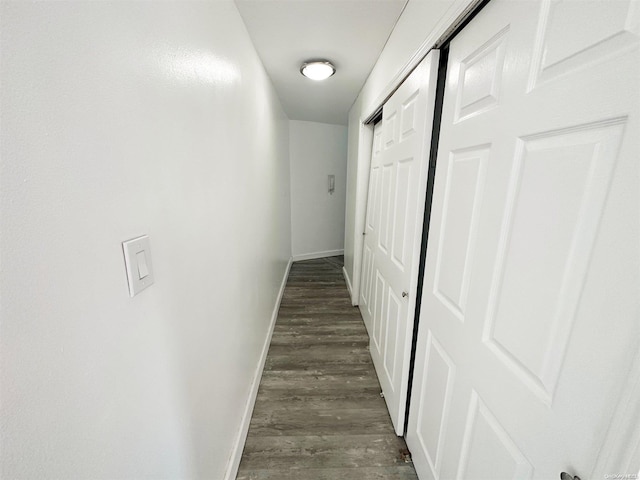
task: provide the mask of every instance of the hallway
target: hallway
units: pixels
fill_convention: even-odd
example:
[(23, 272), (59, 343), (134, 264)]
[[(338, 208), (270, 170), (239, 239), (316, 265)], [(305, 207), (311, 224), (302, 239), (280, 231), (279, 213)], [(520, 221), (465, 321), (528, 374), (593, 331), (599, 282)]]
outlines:
[(384, 401), (380, 396), (380, 388), (368, 350), (369, 339), (358, 310), (351, 306), (341, 270), (343, 257), (330, 257), (293, 263), (291, 268), (263, 373), (237, 480), (383, 480), (417, 480), (413, 465), (403, 460), (404, 441), (395, 435)]

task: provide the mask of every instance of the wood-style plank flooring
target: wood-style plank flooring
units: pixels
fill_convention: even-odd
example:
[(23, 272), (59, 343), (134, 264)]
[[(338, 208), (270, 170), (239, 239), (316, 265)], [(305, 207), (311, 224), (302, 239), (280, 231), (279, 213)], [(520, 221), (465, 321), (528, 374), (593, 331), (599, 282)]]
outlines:
[(412, 465), (405, 461), (406, 444), (395, 435), (380, 389), (368, 349), (369, 338), (358, 310), (351, 305), (342, 273), (342, 256), (293, 263), (287, 282), (259, 390), (238, 474), (237, 480), (418, 480)]

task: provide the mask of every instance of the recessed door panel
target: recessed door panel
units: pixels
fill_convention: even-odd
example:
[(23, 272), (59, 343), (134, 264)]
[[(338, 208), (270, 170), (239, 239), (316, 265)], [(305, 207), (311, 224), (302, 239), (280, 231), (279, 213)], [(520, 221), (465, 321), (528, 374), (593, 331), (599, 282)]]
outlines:
[(394, 111), (384, 118), (383, 125), (384, 148), (387, 149), (393, 146), (396, 142), (396, 134), (397, 112)]
[(569, 128), (561, 132), (550, 132), (519, 141), (501, 235), (504, 242), (498, 253), (494, 283), (484, 341), (523, 381), (531, 386), (544, 402), (551, 403), (555, 387), (570, 335), (578, 298), (576, 294), (590, 257), (590, 248), (595, 236), (617, 158), (623, 127), (621, 120), (600, 124)]
[(373, 300), (374, 304), (373, 321), (373, 332), (372, 343), (376, 352), (382, 352), (383, 333), (386, 322), (384, 307), (384, 298), (386, 287), (385, 281), (379, 270), (376, 269), (375, 284), (375, 292)]
[(406, 269), (408, 248), (411, 241), (407, 237), (407, 215), (411, 210), (410, 205), (408, 203), (412, 197), (411, 193), (412, 183), (412, 174), (414, 162), (413, 157), (399, 161), (396, 166), (395, 199), (395, 206), (393, 228), (393, 236), (392, 259), (398, 268), (402, 270)]
[[(372, 205), (376, 205), (377, 201), (377, 197), (379, 186), (378, 182), (378, 178), (380, 167), (377, 166), (371, 169), (371, 186), (368, 197), (368, 202)], [(377, 217), (375, 208), (371, 208), (367, 213), (367, 217), (366, 228), (371, 232), (376, 230), (378, 215)]]
[(369, 278), (369, 272), (371, 256), (371, 250), (369, 246), (365, 244), (364, 246), (363, 259), (363, 270), (362, 275), (363, 281), (361, 293), (361, 299), (362, 303), (366, 306), (370, 297), (369, 296), (368, 282)]
[(457, 479), (492, 480), (498, 479), (511, 480), (526, 480), (531, 478), (534, 468), (497, 419), (479, 397), (478, 393), (473, 390), (466, 423), (462, 451), (458, 470)]
[(394, 164), (387, 164), (382, 166), (381, 199), (380, 232), (378, 245), (384, 255), (388, 253), (390, 237), (390, 224), (392, 219), (394, 194), (393, 183)]
[(443, 303), (460, 321), (464, 321), (464, 315), (470, 271), (469, 265), (471, 264), (476, 241), (477, 225), (484, 187), (485, 170), (490, 150), (489, 145), (452, 153), (449, 157), (440, 241), (436, 267), (435, 294)]
[(395, 294), (393, 290), (389, 287), (387, 301), (387, 310), (385, 318), (386, 323), (385, 328), (384, 361), (384, 371), (392, 393), (398, 388), (398, 384), (396, 380), (397, 368), (397, 359), (399, 352), (399, 330), (401, 322), (400, 316), (402, 309), (401, 302)]
[(500, 87), (502, 80), (504, 66), (505, 48), (509, 28), (505, 28), (460, 63), (459, 68), (459, 84), (456, 114), (456, 119), (460, 121), (483, 112), (498, 104), (500, 96)]
[(634, 49), (640, 29), (640, 9), (637, 1), (631, 0), (601, 1), (590, 1), (586, 9), (584, 2), (572, 1), (559, 2), (546, 0), (540, 13), (531, 79), (531, 88), (537, 83), (550, 80), (576, 69), (584, 68), (588, 65), (626, 49)]
[(416, 416), (416, 436), (422, 451), (425, 456), (433, 478), (438, 479), (440, 475), (440, 468), (442, 460), (442, 451), (446, 438), (446, 431), (448, 424), (448, 417), (455, 376), (455, 366), (442, 347), (432, 334), (428, 332), (426, 343), (426, 361), (419, 399), (419, 404), (415, 406)]
[(401, 118), (402, 118), (400, 134), (400, 142), (404, 142), (409, 136), (418, 132), (419, 127), (416, 122), (420, 122), (420, 119), (416, 117), (416, 102), (419, 98), (420, 90), (416, 90), (408, 99), (404, 101), (401, 110)]

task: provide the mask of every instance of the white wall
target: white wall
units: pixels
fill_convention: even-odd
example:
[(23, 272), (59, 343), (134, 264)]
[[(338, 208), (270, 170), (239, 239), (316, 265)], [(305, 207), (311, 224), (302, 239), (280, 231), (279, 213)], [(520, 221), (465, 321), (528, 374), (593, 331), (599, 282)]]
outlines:
[[(347, 130), (345, 126), (303, 121), (290, 121), (291, 200), (292, 238), (292, 248), (294, 260), (342, 254), (344, 247), (345, 208), (346, 188)], [(335, 191), (332, 195), (328, 193), (328, 178), (331, 174), (335, 175)]]
[[(288, 123), (232, 1), (205, 2), (2, 2), (1, 181), (1, 383), (1, 478), (128, 479), (222, 479), (237, 436), (290, 252)], [(129, 298), (120, 241), (149, 233), (156, 283), (133, 299)]]
[(348, 165), (345, 234), (345, 272), (353, 287), (352, 302), (357, 304), (360, 278), (362, 242), (367, 193), (372, 134), (371, 127), (362, 125), (363, 121), (376, 110), (428, 52), (435, 42), (464, 10), (476, 0), (409, 0), (382, 52), (350, 111), (349, 117)]

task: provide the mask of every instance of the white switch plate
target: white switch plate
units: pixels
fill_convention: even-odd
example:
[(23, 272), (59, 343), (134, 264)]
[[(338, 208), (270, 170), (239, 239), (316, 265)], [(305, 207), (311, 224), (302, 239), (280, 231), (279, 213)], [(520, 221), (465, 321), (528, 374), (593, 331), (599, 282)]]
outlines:
[(149, 236), (145, 235), (129, 240), (122, 242), (130, 297), (133, 297), (140, 292), (154, 283), (154, 277), (151, 259)]

